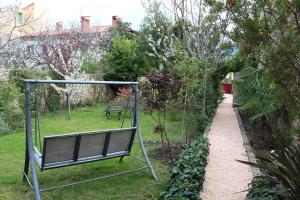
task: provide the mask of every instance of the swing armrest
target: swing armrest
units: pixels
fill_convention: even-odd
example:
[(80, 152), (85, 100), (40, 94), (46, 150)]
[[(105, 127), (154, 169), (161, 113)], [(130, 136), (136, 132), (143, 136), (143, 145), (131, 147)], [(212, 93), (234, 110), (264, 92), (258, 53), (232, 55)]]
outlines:
[(35, 147), (34, 148), (34, 158), (40, 169), (42, 169), (42, 155), (39, 150)]
[(37, 155), (40, 159), (42, 156), (42, 155), (39, 150), (35, 147), (34, 146), (34, 151), (35, 155)]

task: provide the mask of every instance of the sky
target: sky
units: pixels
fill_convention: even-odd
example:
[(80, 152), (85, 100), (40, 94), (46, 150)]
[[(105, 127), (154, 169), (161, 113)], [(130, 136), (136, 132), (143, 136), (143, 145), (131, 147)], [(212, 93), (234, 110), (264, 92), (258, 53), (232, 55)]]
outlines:
[[(131, 23), (133, 29), (138, 30), (141, 22), (145, 15), (145, 10), (142, 4), (142, 0), (18, 0), (22, 7), (23, 7), (33, 2), (44, 7), (47, 11), (48, 18), (51, 25), (55, 24), (56, 22), (61, 21), (65, 24), (76, 23), (80, 24), (80, 16), (84, 15), (91, 16), (91, 25), (110, 25), (112, 16), (115, 15), (119, 17), (123, 20)], [(0, 0), (5, 3), (14, 4), (15, 0)]]

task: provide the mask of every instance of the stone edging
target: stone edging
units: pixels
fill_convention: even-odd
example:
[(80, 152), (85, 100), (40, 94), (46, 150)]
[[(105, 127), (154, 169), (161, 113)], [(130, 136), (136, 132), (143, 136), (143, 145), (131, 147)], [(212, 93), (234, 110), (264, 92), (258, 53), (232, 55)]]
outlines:
[[(243, 144), (246, 150), (247, 158), (248, 156), (248, 161), (252, 162), (257, 163), (257, 161), (252, 149), (252, 147), (250, 145), (249, 140), (242, 122), (240, 115), (237, 108), (235, 107), (234, 106), (234, 110), (236, 114), (241, 132), (243, 140)], [(253, 176), (257, 176), (261, 175), (261, 173), (259, 169), (252, 167), (251, 168), (251, 169)]]

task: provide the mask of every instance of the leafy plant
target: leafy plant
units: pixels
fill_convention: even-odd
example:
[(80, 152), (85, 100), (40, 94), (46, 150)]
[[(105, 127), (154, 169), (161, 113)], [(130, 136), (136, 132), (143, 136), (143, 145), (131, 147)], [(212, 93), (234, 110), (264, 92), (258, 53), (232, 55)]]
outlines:
[(193, 141), (181, 154), (180, 157), (173, 166), (170, 171), (171, 175), (166, 189), (161, 195), (161, 199), (172, 200), (184, 200), (182, 199), (190, 200), (194, 200), (199, 199), (199, 192), (202, 188), (204, 182), (205, 176), (205, 168), (207, 164), (207, 158), (209, 150), (209, 145), (208, 140), (200, 136)]
[(82, 71), (84, 71), (86, 73), (90, 74), (94, 74), (99, 70), (101, 66), (98, 60), (96, 59), (89, 59), (85, 61), (84, 61), (82, 65)]
[(251, 67), (247, 67), (240, 72), (240, 79), (234, 82), (234, 87), (236, 95), (236, 102), (240, 110), (247, 113), (247, 116), (252, 124), (252, 127), (258, 129), (253, 131), (254, 135), (250, 138), (253, 143), (257, 143), (256, 139), (264, 143), (266, 147), (276, 147), (276, 140), (282, 140), (291, 141), (290, 134), (286, 134), (291, 131), (291, 121), (290, 112), (287, 108), (286, 101), (281, 97), (284, 95), (278, 88), (275, 84), (269, 82), (269, 78), (264, 75), (263, 71), (256, 68)]
[(292, 200), (296, 200), (300, 199), (300, 143), (296, 144), (292, 144), (287, 146), (285, 145), (281, 145), (281, 148), (275, 150), (271, 152), (257, 153), (256, 156), (258, 163), (249, 162), (245, 161), (238, 160), (239, 162), (267, 171), (267, 174), (262, 176), (264, 178), (268, 180), (275, 181), (281, 185), (287, 192), (287, 199)]
[(247, 196), (247, 200), (285, 200), (285, 192), (282, 187), (273, 181), (264, 179), (257, 177), (252, 180), (251, 184), (249, 184), (250, 187)]

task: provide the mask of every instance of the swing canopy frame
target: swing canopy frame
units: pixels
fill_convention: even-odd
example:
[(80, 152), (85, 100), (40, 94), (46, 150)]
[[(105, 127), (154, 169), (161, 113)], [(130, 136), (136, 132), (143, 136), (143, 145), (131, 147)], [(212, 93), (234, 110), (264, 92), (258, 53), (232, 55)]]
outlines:
[[(41, 200), (41, 192), (65, 187), (89, 182), (93, 181), (125, 174), (138, 171), (145, 169), (149, 169), (154, 179), (158, 180), (153, 167), (147, 155), (143, 142), (139, 121), (139, 82), (102, 81), (62, 80), (33, 80), (29, 79), (24, 81), (25, 93), (26, 133), (26, 143), (25, 158), (23, 178), (34, 191), (35, 199)], [(135, 100), (131, 123), (131, 127), (127, 128), (123, 128), (124, 117), (122, 124), (122, 128), (71, 133), (58, 135), (44, 136), (43, 147), (39, 149), (33, 144), (31, 113), (31, 101), (32, 85), (38, 85), (40, 84), (83, 84), (106, 85), (131, 85)], [(40, 189), (37, 175), (36, 166), (38, 166), (42, 172), (46, 170), (97, 161), (119, 157), (121, 162), (124, 156), (129, 156), (143, 162), (145, 166), (104, 176), (52, 187), (48, 188)], [(130, 154), (135, 136), (137, 134), (143, 158), (136, 157)], [(35, 134), (37, 134), (37, 127), (40, 138), (39, 122), (35, 121)], [(29, 167), (31, 172), (31, 181), (29, 177)], [(35, 113), (36, 117), (39, 114)], [(36, 108), (37, 110), (37, 101)], [(41, 139), (40, 144), (41, 147)]]

